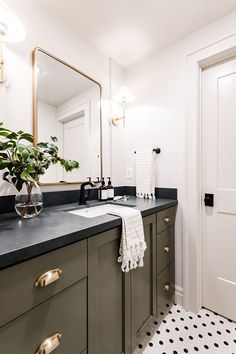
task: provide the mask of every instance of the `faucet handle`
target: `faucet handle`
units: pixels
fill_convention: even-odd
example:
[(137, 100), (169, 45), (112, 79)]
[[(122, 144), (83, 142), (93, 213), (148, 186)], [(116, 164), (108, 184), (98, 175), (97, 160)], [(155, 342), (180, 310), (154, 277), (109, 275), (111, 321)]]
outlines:
[(96, 177), (97, 180), (95, 181), (92, 182), (96, 184), (101, 183), (100, 177)]
[(88, 181), (91, 182), (91, 177), (87, 177)]

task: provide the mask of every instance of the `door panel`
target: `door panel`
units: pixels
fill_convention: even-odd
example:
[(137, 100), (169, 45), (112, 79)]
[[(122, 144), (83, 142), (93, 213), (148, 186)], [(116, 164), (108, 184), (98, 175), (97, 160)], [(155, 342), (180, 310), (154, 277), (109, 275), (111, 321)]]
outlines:
[(82, 116), (64, 123), (63, 125), (64, 141), (64, 157), (72, 159), (78, 161), (80, 164), (80, 168), (69, 173), (64, 172), (64, 179), (68, 182), (78, 181), (82, 181), (86, 180), (87, 172), (87, 133), (86, 120), (86, 116)]
[(203, 255), (203, 270), (202, 274), (203, 282), (203, 305), (208, 308), (229, 318), (236, 320), (236, 309), (235, 305), (236, 293), (236, 259), (235, 255), (236, 243), (236, 137), (236, 58), (204, 70), (202, 77), (202, 189), (203, 193), (213, 193), (215, 197), (214, 207), (209, 207), (203, 206), (202, 215), (203, 247), (202, 251)]
[(120, 228), (116, 228), (95, 236), (88, 239), (88, 301), (89, 305), (88, 310), (88, 354), (130, 354), (130, 345), (128, 342), (130, 338), (129, 329), (129, 315), (130, 311), (129, 304), (129, 281), (130, 273), (122, 273), (120, 264), (117, 260), (119, 255), (119, 251), (121, 232)]
[(236, 121), (235, 117), (236, 111), (236, 105), (235, 101), (236, 97), (236, 73), (231, 71), (236, 69), (236, 68), (230, 68), (231, 64), (225, 64), (229, 67), (229, 71), (222, 75), (218, 77), (218, 93), (217, 97), (218, 111), (218, 181), (219, 179), (218, 187), (221, 189), (236, 189), (236, 160), (235, 156), (236, 150), (236, 140), (235, 136), (236, 128)]
[(222, 189), (217, 191), (218, 207), (218, 211), (222, 213), (236, 214), (236, 202), (235, 204), (236, 198), (236, 190), (229, 189), (228, 191), (227, 189), (223, 190)]
[[(236, 220), (235, 215), (229, 214), (224, 214), (220, 213), (218, 219), (218, 247), (220, 251), (219, 254), (219, 260), (218, 264), (219, 268), (218, 272), (219, 278), (223, 280), (227, 280), (230, 282), (236, 282), (235, 259), (235, 248), (231, 246), (235, 244), (235, 233), (231, 231), (236, 229)], [(227, 263), (225, 259), (226, 254), (227, 256)]]

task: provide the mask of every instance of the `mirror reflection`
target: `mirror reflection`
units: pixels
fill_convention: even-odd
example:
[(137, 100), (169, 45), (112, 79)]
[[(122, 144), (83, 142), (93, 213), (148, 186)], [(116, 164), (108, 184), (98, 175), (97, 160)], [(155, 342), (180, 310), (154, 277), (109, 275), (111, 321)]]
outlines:
[(94, 178), (101, 175), (100, 138), (100, 109), (101, 87), (98, 83), (64, 62), (41, 49), (34, 50), (34, 70), (36, 82), (35, 89), (34, 130), (35, 142), (48, 141), (52, 135), (58, 137), (58, 144), (59, 154), (65, 158), (75, 160), (79, 162), (80, 168), (67, 174), (59, 165), (52, 166), (42, 178), (40, 183), (80, 183), (86, 181), (88, 176)]

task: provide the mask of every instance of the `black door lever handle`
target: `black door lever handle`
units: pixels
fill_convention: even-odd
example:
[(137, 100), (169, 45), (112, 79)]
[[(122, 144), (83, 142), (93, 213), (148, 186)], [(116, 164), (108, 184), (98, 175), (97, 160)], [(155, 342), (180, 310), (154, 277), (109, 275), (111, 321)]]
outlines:
[(207, 194), (206, 192), (204, 200), (205, 206), (209, 206), (213, 207), (214, 205), (214, 194)]

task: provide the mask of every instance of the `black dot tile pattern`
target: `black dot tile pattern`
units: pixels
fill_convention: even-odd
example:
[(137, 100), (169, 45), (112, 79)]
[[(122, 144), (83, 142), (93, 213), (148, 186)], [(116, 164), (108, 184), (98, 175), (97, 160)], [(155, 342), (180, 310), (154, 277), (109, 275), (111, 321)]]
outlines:
[(187, 353), (192, 354), (196, 353), (221, 354), (236, 354), (236, 323), (208, 310), (204, 308), (196, 315), (190, 312), (185, 311), (180, 305), (174, 304), (175, 305), (167, 304), (166, 307), (167, 311), (160, 313), (158, 320), (153, 323), (155, 329), (153, 333), (147, 332), (147, 340), (145, 345), (140, 343), (136, 352), (134, 353), (153, 354), (179, 354)]

